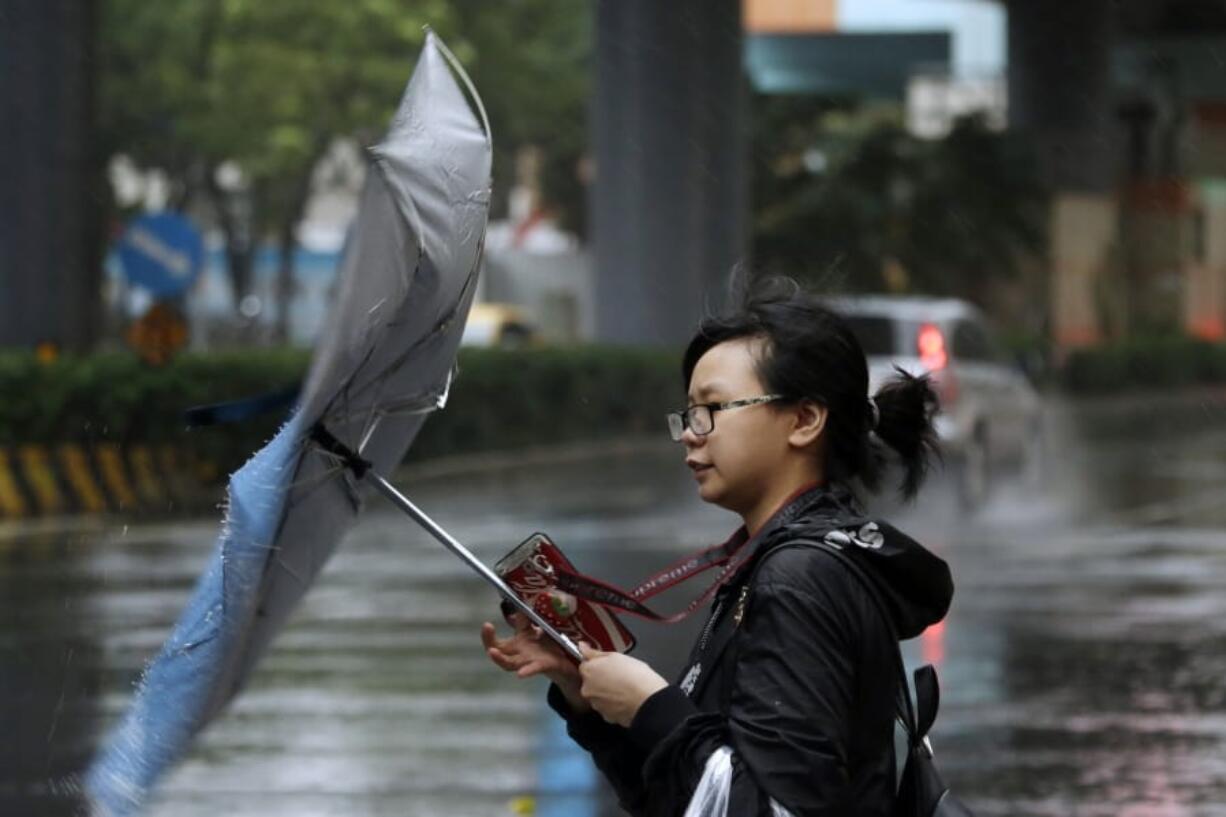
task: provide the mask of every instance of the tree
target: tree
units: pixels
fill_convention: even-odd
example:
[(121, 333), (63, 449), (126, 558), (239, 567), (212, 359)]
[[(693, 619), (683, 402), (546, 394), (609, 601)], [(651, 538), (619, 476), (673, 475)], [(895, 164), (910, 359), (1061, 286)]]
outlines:
[[(412, 3), (389, 0), (299, 0), (294, 3), (265, 3), (252, 0), (201, 0), (191, 3), (148, 3), (137, 0), (108, 0), (103, 25), (103, 108), (108, 150), (130, 156), (141, 167), (162, 169), (171, 179), (174, 203), (181, 205), (199, 196), (208, 200), (226, 241), (229, 270), (237, 304), (250, 287), (254, 244), (261, 235), (275, 235), (281, 255), (281, 286), (291, 279), (295, 233), (311, 191), (311, 177), (322, 155), (336, 139), (350, 137), (369, 143), (386, 127), (424, 37), (424, 24), (449, 25), (451, 7), (443, 0), (418, 0)], [(217, 172), (227, 162), (239, 170), (240, 185), (222, 186)]]
[[(505, 194), (514, 182), (515, 159), (524, 147), (538, 148), (542, 159), (541, 180), (543, 203), (565, 228), (585, 233), (586, 191), (578, 169), (588, 148), (588, 100), (592, 89), (591, 62), (593, 50), (592, 3), (585, 0), (507, 0), (494, 4), (484, 0), (451, 0), (456, 37), (469, 47), (461, 54), (487, 108), (494, 134), (494, 175), (496, 189)], [(505, 195), (494, 199), (493, 217), (505, 214)]]
[(833, 275), (855, 291), (895, 291), (955, 295), (986, 305), (991, 287), (1017, 276), (1024, 256), (1041, 252), (1045, 245), (1046, 195), (1028, 153), (1011, 136), (991, 131), (979, 117), (960, 119), (946, 137), (929, 142), (910, 135), (893, 114), (820, 99), (758, 99), (757, 103), (754, 244), (755, 258), (763, 267), (780, 267), (815, 278)]
[[(292, 281), (295, 232), (311, 192), (312, 172), (334, 139), (353, 138), (366, 145), (378, 138), (389, 120), (424, 36), (423, 24), (434, 26), (466, 65), (486, 104), (495, 140), (495, 213), (505, 210), (505, 194), (513, 182), (516, 154), (526, 145), (541, 149), (543, 197), (564, 224), (582, 230), (585, 192), (576, 170), (586, 147), (586, 114), (591, 46), (589, 3), (572, 0), (509, 0), (495, 4), (473, 0), (299, 0), (293, 3), (246, 0), (199, 0), (189, 3), (150, 3), (139, 0), (106, 0), (102, 38), (104, 136), (108, 155), (126, 154), (141, 167), (162, 169), (171, 182), (173, 206), (206, 200), (226, 243), (227, 261), (236, 307), (251, 285), (253, 253), (257, 242), (271, 235), (280, 250), (279, 285), (284, 301)], [(242, 182), (223, 186), (218, 175), (223, 166)]]

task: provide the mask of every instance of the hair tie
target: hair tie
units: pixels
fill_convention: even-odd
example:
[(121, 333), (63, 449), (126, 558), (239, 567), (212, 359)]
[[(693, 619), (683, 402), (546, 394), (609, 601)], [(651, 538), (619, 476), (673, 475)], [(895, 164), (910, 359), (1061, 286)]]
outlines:
[(878, 427), (880, 420), (880, 410), (874, 398), (870, 397), (867, 400), (870, 413), (870, 421), (869, 430), (872, 431)]

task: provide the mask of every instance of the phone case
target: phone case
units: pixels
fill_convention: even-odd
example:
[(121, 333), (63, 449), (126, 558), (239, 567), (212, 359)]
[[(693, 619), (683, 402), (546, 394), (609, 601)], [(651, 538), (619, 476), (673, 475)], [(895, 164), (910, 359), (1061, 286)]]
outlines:
[(556, 575), (560, 571), (576, 574), (576, 570), (557, 546), (546, 534), (538, 532), (531, 535), (495, 564), (495, 570), (514, 592), (555, 628), (573, 641), (581, 640), (603, 651), (628, 652), (635, 644), (634, 636), (609, 610), (556, 588)]

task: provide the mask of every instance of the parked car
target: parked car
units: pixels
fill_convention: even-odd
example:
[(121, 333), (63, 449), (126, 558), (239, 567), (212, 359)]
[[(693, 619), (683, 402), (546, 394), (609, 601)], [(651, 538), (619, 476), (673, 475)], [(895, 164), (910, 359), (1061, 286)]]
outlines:
[(989, 493), (994, 478), (1003, 472), (1033, 470), (1039, 453), (1042, 411), (1040, 398), (1020, 366), (1002, 350), (983, 314), (973, 305), (957, 299), (887, 296), (851, 296), (829, 299), (830, 306), (847, 318), (862, 346), (869, 362), (870, 393), (874, 393), (897, 366), (912, 374), (930, 373), (942, 406), (934, 421), (948, 465), (952, 465), (960, 499), (967, 508), (978, 507)]
[(535, 325), (520, 308), (509, 303), (475, 303), (471, 308), (461, 341), (461, 345), (466, 346), (517, 348), (533, 345), (539, 342), (539, 332)]

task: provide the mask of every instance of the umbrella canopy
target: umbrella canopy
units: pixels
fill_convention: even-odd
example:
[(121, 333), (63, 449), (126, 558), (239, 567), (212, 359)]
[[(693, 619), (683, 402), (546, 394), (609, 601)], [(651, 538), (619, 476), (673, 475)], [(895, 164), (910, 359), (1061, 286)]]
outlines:
[(361, 509), (363, 492), (351, 468), (312, 439), (322, 429), (385, 474), (400, 462), (428, 413), (445, 404), (463, 328), (475, 289), (490, 200), (491, 141), (478, 96), (468, 84), (482, 120), (476, 118), (448, 65), (469, 81), (444, 46), (431, 31), (385, 140), (374, 148), (358, 216), (342, 257), (338, 296), (314, 356), (298, 406), (276, 437), (230, 478), (226, 514), (212, 559), (172, 634), (144, 674), (128, 712), (102, 748), (86, 776), (84, 788), (97, 814), (117, 816), (136, 812), (161, 774), (182, 756), (194, 736), (234, 697)]

